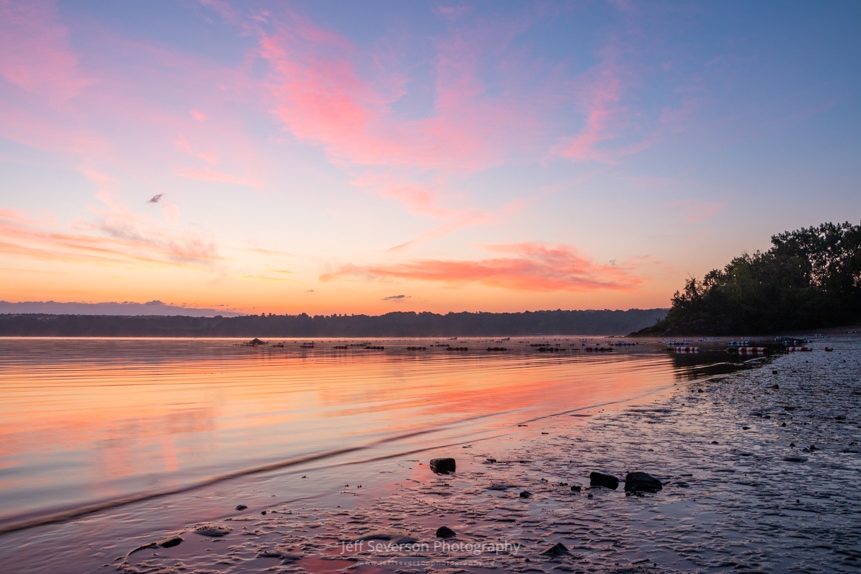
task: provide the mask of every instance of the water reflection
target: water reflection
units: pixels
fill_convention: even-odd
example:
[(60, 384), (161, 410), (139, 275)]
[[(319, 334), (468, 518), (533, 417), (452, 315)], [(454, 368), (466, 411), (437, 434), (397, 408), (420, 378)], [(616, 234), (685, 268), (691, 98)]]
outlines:
[(586, 353), (579, 339), (558, 339), (559, 353), (537, 354), (529, 339), (505, 342), (508, 352), (483, 352), (488, 340), (459, 340), (458, 344), (472, 349), (467, 353), (450, 353), (430, 340), (419, 342), (428, 352), (408, 352), (415, 340), (373, 341), (382, 351), (350, 347), (348, 341), (318, 341), (314, 349), (301, 348), (301, 341), (289, 341), (282, 347), (245, 348), (233, 340), (0, 339), (0, 527), (23, 515), (185, 485), (263, 465), (353, 447), (380, 449), (380, 441), (411, 434), (413, 445), (386, 442), (387, 452), (415, 447), (416, 441), (444, 441), (496, 429), (505, 429), (532, 418), (620, 401), (726, 368), (728, 357), (669, 355), (650, 345), (613, 352)]

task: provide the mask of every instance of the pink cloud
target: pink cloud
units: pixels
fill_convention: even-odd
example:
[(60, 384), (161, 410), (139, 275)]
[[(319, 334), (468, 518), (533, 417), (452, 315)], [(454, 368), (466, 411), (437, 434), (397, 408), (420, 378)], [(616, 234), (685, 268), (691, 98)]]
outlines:
[(116, 201), (106, 192), (100, 192), (98, 196), (105, 206), (91, 208), (96, 217), (92, 222), (76, 224), (79, 233), (64, 233), (44, 230), (44, 226), (23, 216), (19, 213), (6, 210), (0, 211), (0, 253), (24, 256), (35, 259), (62, 262), (68, 261), (125, 265), (131, 263), (176, 266), (195, 268), (210, 268), (220, 260), (215, 243), (198, 235), (178, 230), (167, 229), (154, 224), (145, 216), (135, 213)]
[(576, 84), (581, 109), (585, 112), (585, 125), (576, 136), (562, 139), (554, 148), (555, 153), (564, 158), (583, 161), (596, 161), (612, 163), (612, 150), (599, 147), (602, 142), (613, 140), (619, 133), (618, 119), (624, 110), (620, 104), (623, 94), (622, 70), (618, 62), (617, 50), (612, 46), (608, 46), (604, 51), (603, 61), (577, 79)]
[(441, 195), (440, 186), (414, 182), (394, 174), (365, 172), (352, 178), (351, 184), (364, 190), (381, 196), (395, 199), (401, 202), (409, 212), (418, 215), (439, 219), (443, 219), (453, 215), (453, 211), (440, 205)]
[(92, 82), (80, 74), (77, 57), (69, 48), (67, 27), (57, 22), (55, 6), (50, 2), (38, 2), (3, 0), (0, 4), (0, 76), (24, 91), (42, 93), (58, 104), (73, 97)]
[[(273, 113), (298, 139), (321, 145), (335, 162), (348, 166), (402, 166), (421, 170), (470, 171), (497, 165), (533, 139), (541, 124), (530, 117), (533, 108), (522, 105), (522, 86), (513, 81), (501, 83), (505, 89), (499, 95), (491, 96), (480, 78), (478, 67), (480, 57), (510, 40), (513, 31), (504, 29), (457, 32), (437, 44), (436, 61), (435, 105), (431, 116), (419, 118), (402, 118), (392, 105), (404, 94), (404, 72), (379, 70), (373, 80), (362, 74), (362, 65), (380, 61), (373, 56), (367, 57), (344, 37), (323, 29), (296, 15), (292, 15), (275, 33), (261, 37), (260, 54), (272, 67), (269, 86), (274, 99)], [(523, 71), (501, 69), (500, 73), (518, 74)]]
[(408, 241), (390, 248), (386, 251), (392, 253), (445, 237), (459, 229), (474, 225), (488, 225), (502, 221), (521, 211), (536, 201), (539, 197), (534, 197), (527, 200), (515, 200), (507, 203), (498, 209), (492, 211), (464, 210), (457, 214), (455, 218), (444, 224), (431, 229)]
[(596, 264), (580, 254), (578, 250), (569, 246), (549, 246), (533, 243), (485, 246), (489, 250), (510, 256), (474, 261), (423, 260), (387, 265), (345, 265), (336, 270), (322, 274), (320, 280), (326, 282), (350, 276), (372, 279), (416, 280), (458, 285), (477, 283), (492, 287), (523, 291), (547, 292), (554, 291), (580, 292), (604, 290), (632, 291), (641, 281), (629, 266)]
[(208, 115), (201, 111), (193, 108), (190, 112), (191, 117), (197, 121), (201, 122), (208, 119)]
[(155, 240), (146, 240), (142, 237), (101, 237), (83, 234), (55, 233), (26, 229), (0, 220), (0, 253), (23, 256), (33, 259), (60, 262), (77, 262), (111, 264), (125, 266), (131, 263), (142, 263), (160, 266), (207, 267), (213, 262), (213, 254), (210, 246), (204, 244), (174, 243)]
[(3, 219), (20, 224), (28, 223), (29, 221), (23, 213), (17, 210), (0, 208), (0, 219)]

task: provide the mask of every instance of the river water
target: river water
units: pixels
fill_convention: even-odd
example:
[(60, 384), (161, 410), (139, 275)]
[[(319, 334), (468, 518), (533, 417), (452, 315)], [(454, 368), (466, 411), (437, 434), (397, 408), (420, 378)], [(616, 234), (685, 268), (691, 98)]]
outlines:
[[(45, 543), (75, 540), (70, 531), (111, 512), (121, 514), (108, 528), (127, 535), (152, 529), (140, 515), (116, 510), (154, 500), (169, 501), (227, 483), (321, 467), (377, 461), (442, 446), (504, 436), (520, 426), (550, 416), (604, 408), (672, 388), (675, 384), (731, 368), (724, 353), (682, 357), (667, 354), (656, 341), (605, 350), (618, 339), (542, 338), (490, 339), (315, 340), (286, 340), (253, 347), (228, 339), (0, 339), (0, 533), (0, 556), (15, 552), (23, 539)], [(322, 482), (304, 485), (298, 494), (311, 497), (328, 487)], [(209, 497), (199, 496), (193, 511), (206, 518)]]

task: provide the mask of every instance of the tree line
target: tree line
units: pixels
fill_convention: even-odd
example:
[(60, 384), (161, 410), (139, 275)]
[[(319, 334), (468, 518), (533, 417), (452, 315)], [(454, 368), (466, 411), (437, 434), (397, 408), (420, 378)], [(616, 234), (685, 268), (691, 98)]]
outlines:
[(645, 335), (676, 335), (680, 334), (725, 335), (761, 334), (851, 325), (861, 322), (861, 225), (827, 223), (771, 236), (771, 249), (765, 252), (745, 253), (731, 260), (724, 268), (710, 271), (701, 279), (689, 278), (683, 289), (674, 294), (669, 312), (653, 326), (638, 333)]
[(62, 315), (42, 314), (0, 314), (0, 336), (179, 337), (417, 337), (563, 335), (615, 335), (628, 333), (653, 323), (667, 313), (666, 309), (632, 309), (627, 311), (607, 310), (566, 311), (562, 310), (513, 313), (449, 313), (444, 315), (426, 312), (394, 312), (378, 316), (360, 315), (251, 315), (234, 317)]

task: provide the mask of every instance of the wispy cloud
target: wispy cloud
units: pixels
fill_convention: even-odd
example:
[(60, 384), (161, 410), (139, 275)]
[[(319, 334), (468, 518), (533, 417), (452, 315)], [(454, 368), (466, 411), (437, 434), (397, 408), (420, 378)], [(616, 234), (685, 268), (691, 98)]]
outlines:
[(480, 60), (491, 53), (496, 57), (515, 33), (516, 27), (509, 24), (476, 28), (459, 28), (437, 43), (434, 66), (436, 71), (435, 102), (431, 115), (417, 118), (398, 115), (394, 105), (404, 94), (403, 70), (377, 70), (372, 77), (362, 72), (369, 60), (379, 61), (336, 33), (317, 26), (301, 16), (289, 14), (276, 32), (261, 36), (260, 54), (273, 68), (269, 84), (275, 103), (273, 114), (299, 139), (321, 145), (333, 160), (343, 166), (397, 166), (423, 170), (471, 171), (499, 164), (534, 138), (543, 126), (532, 117), (541, 104), (523, 105), (523, 86), (504, 75), (518, 75), (528, 68), (500, 67), (496, 72), (503, 75), (498, 83), (502, 90), (494, 92), (481, 79)]
[(389, 248), (387, 252), (392, 253), (402, 251), (415, 246), (445, 237), (462, 228), (475, 225), (488, 225), (501, 222), (521, 211), (539, 199), (538, 196), (525, 200), (514, 200), (507, 203), (500, 208), (492, 211), (468, 210), (462, 210), (458, 213), (453, 214), (451, 220), (422, 233), (412, 239)]
[(388, 279), (428, 281), (456, 285), (475, 283), (512, 290), (542, 292), (559, 291), (582, 292), (606, 289), (621, 291), (632, 291), (641, 281), (632, 265), (608, 264), (598, 264), (585, 257), (574, 247), (562, 245), (551, 246), (535, 243), (485, 246), (488, 250), (509, 256), (475, 261), (419, 260), (388, 265), (346, 265), (321, 275), (320, 280), (326, 282), (348, 277), (355, 277), (370, 280)]
[(56, 104), (60, 104), (73, 97), (93, 82), (82, 75), (77, 57), (69, 47), (67, 27), (60, 23), (52, 2), (14, 2), (6, 0), (0, 3), (0, 76), (25, 91), (36, 92), (47, 96)]
[(210, 269), (221, 260), (214, 241), (187, 232), (163, 228), (150, 221), (144, 216), (134, 213), (115, 201), (105, 192), (100, 192), (99, 196), (105, 207), (94, 207), (93, 211), (96, 216), (94, 221), (76, 224), (77, 233), (46, 231), (32, 221), (0, 211), (0, 252), (42, 260), (64, 262), (68, 261), (123, 265), (134, 264), (163, 265)]
[(400, 295), (394, 295), (385, 297), (380, 300), (384, 301), (401, 302), (406, 299), (410, 298), (410, 296), (402, 294), (398, 294)]

